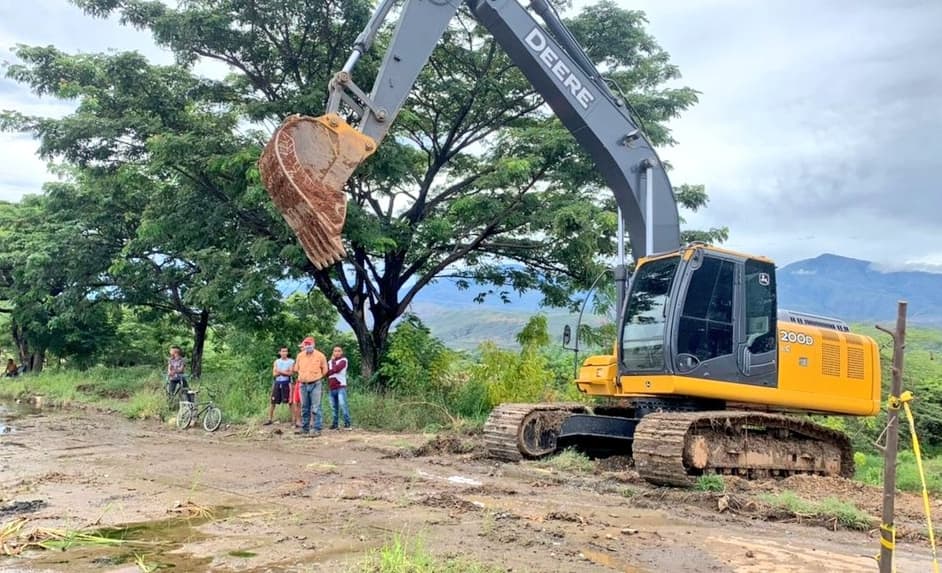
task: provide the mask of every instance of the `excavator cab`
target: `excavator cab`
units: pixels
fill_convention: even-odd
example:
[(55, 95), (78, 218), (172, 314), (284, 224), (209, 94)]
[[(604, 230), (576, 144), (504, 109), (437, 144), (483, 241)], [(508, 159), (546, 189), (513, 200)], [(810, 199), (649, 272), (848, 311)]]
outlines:
[(640, 260), (623, 311), (619, 373), (630, 377), (657, 374), (675, 374), (691, 378), (739, 383), (761, 386), (775, 386), (777, 377), (776, 312), (775, 268), (771, 261), (697, 244), (672, 254)]

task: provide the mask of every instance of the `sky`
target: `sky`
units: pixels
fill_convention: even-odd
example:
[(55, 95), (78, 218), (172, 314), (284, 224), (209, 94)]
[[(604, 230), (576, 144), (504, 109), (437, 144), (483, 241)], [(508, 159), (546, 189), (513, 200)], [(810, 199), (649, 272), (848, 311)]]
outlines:
[[(670, 124), (678, 145), (659, 151), (673, 166), (672, 183), (704, 183), (711, 201), (700, 213), (685, 214), (690, 228), (728, 226), (731, 232), (727, 247), (772, 258), (781, 265), (827, 252), (876, 262), (884, 269), (915, 268), (942, 272), (942, 185), (938, 184), (942, 163), (942, 74), (937, 60), (942, 52), (942, 0), (673, 0), (617, 0), (623, 7), (646, 12), (650, 31), (684, 74), (677, 83), (701, 91), (699, 103)], [(17, 44), (52, 45), (69, 52), (136, 50), (158, 63), (169, 63), (172, 56), (154, 45), (148, 33), (121, 26), (116, 20), (94, 20), (64, 0), (34, 0), (30, 3), (0, 0), (0, 62), (14, 61), (10, 49)], [(0, 200), (15, 201), (25, 193), (37, 192), (53, 176), (35, 155), (37, 144), (31, 137), (0, 133)], [(36, 97), (6, 78), (0, 80), (0, 108), (55, 117), (68, 113), (72, 104)], [(200, 68), (212, 76), (221, 72), (218, 65)]]

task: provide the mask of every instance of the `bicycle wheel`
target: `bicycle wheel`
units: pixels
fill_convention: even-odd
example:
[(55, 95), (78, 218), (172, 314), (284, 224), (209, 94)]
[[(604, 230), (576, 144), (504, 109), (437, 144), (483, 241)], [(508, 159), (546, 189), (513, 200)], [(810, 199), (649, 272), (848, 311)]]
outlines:
[(221, 424), (222, 418), (222, 412), (217, 406), (210, 406), (204, 415), (203, 420), (203, 427), (208, 432), (213, 432), (218, 429)]
[(192, 424), (194, 416), (194, 409), (187, 404), (180, 404), (176, 419), (177, 427), (181, 429), (186, 429)]

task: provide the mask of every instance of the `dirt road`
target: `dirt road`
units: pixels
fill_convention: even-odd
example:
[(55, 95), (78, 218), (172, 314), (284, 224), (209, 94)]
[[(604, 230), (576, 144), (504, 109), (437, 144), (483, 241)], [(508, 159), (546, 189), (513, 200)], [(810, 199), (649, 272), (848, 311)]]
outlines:
[[(646, 571), (729, 572), (874, 571), (878, 542), (874, 533), (839, 531), (791, 522), (768, 522), (731, 509), (719, 513), (715, 504), (725, 496), (648, 488), (621, 467), (587, 473), (559, 471), (532, 464), (498, 464), (475, 455), (447, 453), (433, 447), (416, 457), (415, 448), (428, 442), (429, 436), (366, 432), (325, 432), (321, 438), (295, 437), (284, 424), (259, 429), (227, 428), (210, 435), (199, 429), (181, 431), (153, 422), (134, 422), (92, 411), (50, 411), (7, 414), (5, 423), (14, 429), (0, 436), (0, 524), (27, 517), (23, 531), (44, 527), (71, 531), (112, 526), (98, 534), (133, 539), (134, 545), (76, 545), (64, 551), (30, 550), (20, 557), (0, 557), (0, 571), (141, 571), (141, 565), (174, 565), (176, 571), (359, 571), (365, 555), (397, 535), (421, 539), (428, 550), (442, 560), (467, 559), (513, 571)], [(924, 542), (900, 547), (899, 571), (931, 571)], [(748, 496), (735, 494), (725, 501), (739, 506)], [(880, 499), (876, 489), (863, 493)]]

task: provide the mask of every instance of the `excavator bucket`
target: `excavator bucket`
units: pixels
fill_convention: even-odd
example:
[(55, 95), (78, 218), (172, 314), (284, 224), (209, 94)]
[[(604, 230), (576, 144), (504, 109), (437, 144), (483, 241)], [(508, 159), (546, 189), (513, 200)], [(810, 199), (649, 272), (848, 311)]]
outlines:
[(318, 269), (322, 269), (342, 259), (346, 254), (341, 238), (346, 212), (345, 184), (357, 167), (376, 150), (376, 145), (373, 139), (357, 131), (336, 114), (329, 114), (318, 118), (296, 115), (287, 118), (275, 132), (260, 157), (259, 167), (263, 184), (277, 207), (300, 241), (309, 259)]

